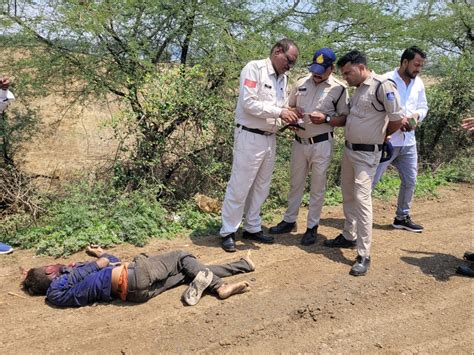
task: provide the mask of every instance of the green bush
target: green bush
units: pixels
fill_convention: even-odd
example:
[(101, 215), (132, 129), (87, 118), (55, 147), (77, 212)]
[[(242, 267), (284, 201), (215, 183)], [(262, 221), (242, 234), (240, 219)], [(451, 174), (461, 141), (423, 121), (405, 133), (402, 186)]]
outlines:
[[(24, 248), (35, 248), (37, 253), (55, 256), (68, 255), (84, 248), (90, 244), (98, 244), (107, 247), (123, 243), (129, 243), (139, 246), (144, 246), (151, 237), (170, 239), (178, 234), (191, 233), (196, 236), (209, 233), (215, 231), (217, 223), (217, 216), (201, 213), (193, 203), (183, 204), (175, 211), (168, 211), (161, 203), (156, 200), (157, 188), (147, 187), (127, 193), (120, 192), (102, 183), (94, 184), (82, 183), (75, 186), (70, 186), (67, 193), (63, 198), (52, 199), (45, 203), (46, 215), (39, 219), (36, 225), (31, 225), (31, 220), (25, 215), (20, 215), (7, 219), (7, 225), (2, 225), (3, 238), (5, 242)], [(197, 225), (206, 227), (192, 230)]]
[[(415, 197), (437, 197), (437, 190), (440, 186), (444, 186), (450, 183), (464, 182), (471, 183), (474, 181), (472, 171), (472, 160), (469, 156), (464, 158), (459, 158), (451, 162), (440, 167), (435, 171), (425, 169), (419, 172), (415, 190)], [(389, 167), (377, 185), (373, 193), (374, 197), (387, 200), (393, 198), (398, 194), (400, 183), (400, 179), (397, 171), (394, 167)]]
[(233, 122), (233, 102), (227, 98), (225, 90), (210, 87), (210, 69), (197, 65), (193, 67), (170, 66), (148, 75), (140, 85), (143, 95), (140, 105), (141, 115), (137, 116), (136, 110), (124, 111), (111, 122), (117, 137), (128, 137), (134, 144), (122, 144), (120, 153), (115, 165), (115, 183), (116, 187), (141, 188), (141, 184), (160, 184), (165, 187), (164, 192), (173, 196), (174, 201), (183, 201), (198, 192), (212, 195), (216, 186), (223, 186), (226, 174), (230, 168), (229, 156)]

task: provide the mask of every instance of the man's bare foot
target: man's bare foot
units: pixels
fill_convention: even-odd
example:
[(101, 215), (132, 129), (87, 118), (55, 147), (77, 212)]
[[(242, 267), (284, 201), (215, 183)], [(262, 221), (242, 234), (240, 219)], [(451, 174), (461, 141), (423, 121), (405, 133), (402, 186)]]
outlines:
[(87, 255), (95, 257), (100, 258), (104, 253), (104, 251), (100, 246), (96, 245), (91, 245), (86, 248), (86, 254), (89, 254)]
[(244, 260), (248, 263), (250, 267), (250, 271), (254, 271), (255, 269), (255, 264), (251, 258), (251, 252), (249, 249), (245, 257), (241, 258)]
[(250, 290), (250, 286), (248, 282), (246, 281), (230, 284), (225, 283), (216, 290), (217, 294), (218, 294), (219, 298), (224, 299), (229, 298), (230, 296), (238, 294), (247, 292)]

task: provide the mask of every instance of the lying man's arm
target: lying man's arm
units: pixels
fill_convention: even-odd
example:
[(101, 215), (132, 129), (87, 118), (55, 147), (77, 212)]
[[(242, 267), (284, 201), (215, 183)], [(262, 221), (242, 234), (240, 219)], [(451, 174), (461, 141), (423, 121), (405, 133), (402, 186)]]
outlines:
[(101, 250), (94, 254), (88, 248), (87, 253), (96, 257), (100, 256), (95, 262), (87, 263), (71, 268), (65, 269), (62, 275), (53, 280), (47, 292), (47, 297), (48, 301), (57, 306), (65, 307), (66, 306), (84, 306), (99, 301), (103, 301), (107, 302), (111, 300), (111, 273), (112, 269), (109, 265), (110, 261), (119, 262), (121, 260), (112, 255), (106, 254)]

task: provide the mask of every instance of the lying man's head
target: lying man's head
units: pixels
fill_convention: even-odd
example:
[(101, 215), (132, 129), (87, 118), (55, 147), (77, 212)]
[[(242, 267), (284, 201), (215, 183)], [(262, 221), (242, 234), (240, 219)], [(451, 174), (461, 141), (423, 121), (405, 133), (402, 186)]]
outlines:
[(22, 283), (23, 289), (32, 295), (45, 295), (53, 279), (60, 275), (61, 269), (65, 266), (61, 264), (54, 264), (56, 265), (51, 265), (34, 268), (30, 269), (25, 272), (26, 276)]

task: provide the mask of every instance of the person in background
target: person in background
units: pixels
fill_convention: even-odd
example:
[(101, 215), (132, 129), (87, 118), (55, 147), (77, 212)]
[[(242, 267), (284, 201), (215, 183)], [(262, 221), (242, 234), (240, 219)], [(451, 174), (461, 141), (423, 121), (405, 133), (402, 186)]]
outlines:
[(404, 116), (401, 128), (391, 135), (389, 140), (393, 147), (392, 158), (379, 164), (373, 181), (372, 190), (390, 164), (396, 167), (399, 173), (401, 181), (398, 197), (396, 213), (392, 226), (398, 229), (402, 229), (413, 232), (423, 232), (423, 226), (413, 222), (410, 216), (417, 175), (417, 165), (418, 161), (415, 130), (427, 116), (428, 108), (424, 84), (419, 75), (424, 65), (427, 56), (421, 49), (413, 46), (405, 50), (402, 54), (399, 67), (385, 74), (384, 77), (394, 81), (397, 87)]

